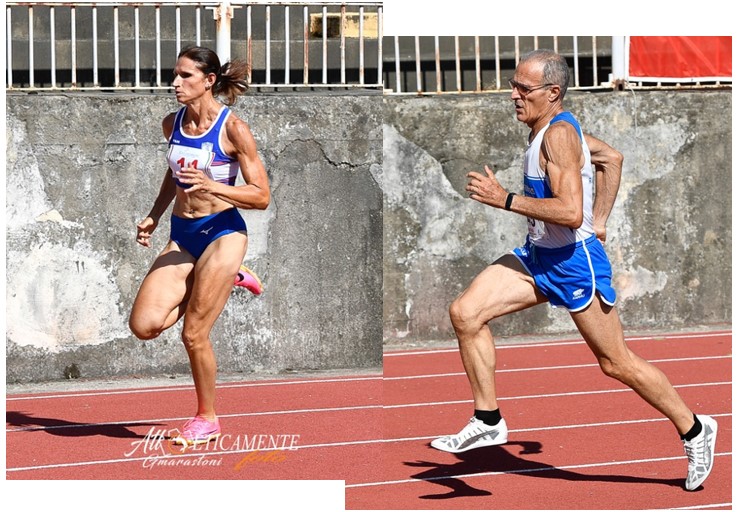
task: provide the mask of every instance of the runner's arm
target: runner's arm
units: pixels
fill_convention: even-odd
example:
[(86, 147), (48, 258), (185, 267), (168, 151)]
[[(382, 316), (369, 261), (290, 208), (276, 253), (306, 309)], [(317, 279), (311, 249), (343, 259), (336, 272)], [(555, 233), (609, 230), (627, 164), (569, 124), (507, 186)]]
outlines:
[(602, 241), (606, 241), (606, 224), (615, 202), (620, 183), (623, 160), (623, 155), (618, 151), (602, 141), (588, 134), (585, 134), (586, 142), (590, 150), (592, 162), (596, 170), (595, 187), (595, 195), (593, 208), (594, 228), (598, 238)]
[(513, 198), (511, 211), (545, 222), (577, 229), (583, 224), (583, 188), (580, 171), (583, 165), (584, 158), (579, 136), (575, 128), (567, 123), (556, 123), (549, 128), (545, 134), (541, 152), (541, 166), (546, 171), (553, 198), (538, 198), (519, 196)]
[[(151, 237), (158, 225), (161, 216), (165, 213), (176, 194), (176, 186), (171, 174), (171, 170), (168, 167), (160, 187), (159, 192), (149, 213), (141, 222), (137, 224), (137, 232), (136, 241), (141, 245), (145, 247), (151, 247)], [(173, 125), (173, 114), (165, 118), (162, 124), (164, 133), (168, 141)]]
[(247, 124), (243, 121), (237, 118), (226, 123), (227, 135), (227, 152), (237, 158), (245, 184), (238, 186), (231, 186), (211, 180), (207, 180), (201, 185), (187, 190), (202, 189), (239, 208), (246, 209), (266, 209), (270, 201), (270, 190), (268, 178), (265, 168), (258, 154), (255, 140)]
[[(166, 211), (176, 195), (176, 186), (172, 176), (171, 169), (167, 167), (167, 170), (162, 181), (157, 197), (151, 210), (148, 216), (158, 223), (160, 218)], [(162, 128), (166, 140), (168, 141), (173, 130), (175, 114), (170, 114), (162, 121)]]

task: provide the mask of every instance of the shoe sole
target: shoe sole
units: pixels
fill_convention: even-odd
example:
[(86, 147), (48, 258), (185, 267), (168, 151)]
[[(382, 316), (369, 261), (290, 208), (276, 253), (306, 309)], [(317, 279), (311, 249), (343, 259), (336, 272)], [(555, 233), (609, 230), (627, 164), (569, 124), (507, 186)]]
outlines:
[[(238, 273), (239, 276), (245, 273), (244, 278), (234, 284), (235, 287), (240, 287), (246, 289), (255, 295), (260, 295), (263, 291), (263, 285), (260, 279), (254, 272), (249, 269), (245, 270), (242, 266)], [(242, 284), (246, 277), (247, 276), (252, 277), (257, 284), (256, 288), (253, 285), (249, 286)]]
[(430, 444), (433, 448), (450, 453), (461, 453), (479, 448), (502, 445), (508, 443), (508, 437), (498, 438), (494, 440), (485, 440), (474, 443), (461, 449), (454, 449), (442, 443), (438, 442), (438, 440), (433, 440)]

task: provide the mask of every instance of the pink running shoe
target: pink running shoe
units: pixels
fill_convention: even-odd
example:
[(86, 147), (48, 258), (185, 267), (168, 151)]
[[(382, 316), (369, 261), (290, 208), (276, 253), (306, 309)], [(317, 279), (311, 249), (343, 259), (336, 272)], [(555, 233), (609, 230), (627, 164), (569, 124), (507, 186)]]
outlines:
[(178, 444), (186, 446), (206, 443), (219, 437), (221, 433), (219, 422), (217, 417), (213, 423), (200, 416), (196, 416), (185, 423), (183, 430), (177, 437), (172, 440), (173, 444)]
[(241, 266), (235, 279), (234, 285), (244, 287), (250, 291), (255, 295), (260, 295), (263, 290), (262, 284), (260, 280), (253, 271), (244, 265)]

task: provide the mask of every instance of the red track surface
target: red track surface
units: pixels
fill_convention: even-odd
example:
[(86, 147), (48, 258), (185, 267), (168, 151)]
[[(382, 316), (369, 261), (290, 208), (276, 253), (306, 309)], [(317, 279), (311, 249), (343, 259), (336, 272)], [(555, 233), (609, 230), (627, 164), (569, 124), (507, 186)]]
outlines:
[[(509, 444), (455, 455), (434, 450), (427, 445), (432, 438), (461, 429), (472, 412), (470, 390), (456, 349), (386, 353), (383, 383), (380, 375), (313, 379), (230, 383), (218, 385), (218, 409), (224, 434), (218, 443), (184, 452), (154, 438), (182, 426), (195, 398), (192, 386), (7, 396), (6, 473), (7, 480), (105, 479), (118, 480), (214, 479), (221, 480), (346, 480), (346, 509), (644, 509), (690, 507), (731, 509), (731, 332), (710, 333), (629, 339), (633, 350), (661, 368), (695, 412), (715, 416), (720, 426), (714, 470), (703, 488), (693, 493), (682, 489), (687, 461), (673, 427), (632, 392), (602, 375), (583, 341), (500, 346), (497, 381), (503, 414), (510, 428)], [(294, 450), (273, 450), (275, 444), (293, 443)]]
[(731, 509), (731, 362), (731, 332), (628, 339), (629, 347), (662, 369), (695, 412), (716, 416), (719, 426), (715, 468), (703, 488), (693, 493), (682, 489), (687, 465), (682, 445), (673, 427), (630, 390), (604, 376), (583, 341), (499, 347), (497, 383), (503, 414), (510, 428), (509, 443), (455, 455), (434, 450), (428, 444), (432, 438), (460, 430), (474, 411), (470, 391), (457, 350), (427, 350), (384, 354), (385, 439), (382, 481), (369, 478), (347, 483), (346, 508), (365, 509), (649, 509), (685, 507)]

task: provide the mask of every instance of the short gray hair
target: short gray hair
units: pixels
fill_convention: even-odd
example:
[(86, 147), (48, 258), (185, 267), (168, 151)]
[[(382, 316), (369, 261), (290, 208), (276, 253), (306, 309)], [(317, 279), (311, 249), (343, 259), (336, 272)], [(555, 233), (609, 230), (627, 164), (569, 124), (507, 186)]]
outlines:
[(563, 99), (566, 93), (569, 82), (569, 68), (564, 57), (554, 51), (545, 49), (537, 49), (526, 54), (520, 59), (520, 64), (528, 60), (541, 62), (544, 64), (543, 69), (543, 83), (548, 84), (554, 84), (560, 86), (560, 98)]

